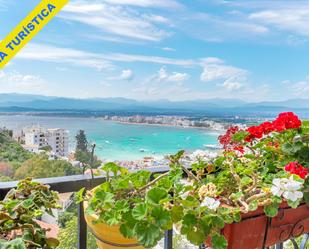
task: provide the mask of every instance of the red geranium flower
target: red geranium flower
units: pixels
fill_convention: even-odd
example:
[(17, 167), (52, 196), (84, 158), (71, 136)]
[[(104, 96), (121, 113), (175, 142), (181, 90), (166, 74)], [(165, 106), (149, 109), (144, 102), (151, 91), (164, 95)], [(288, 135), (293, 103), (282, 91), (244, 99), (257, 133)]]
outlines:
[(297, 162), (291, 162), (285, 166), (285, 170), (291, 173), (291, 174), (295, 174), (299, 176), (303, 179), (305, 179), (308, 174), (309, 174), (308, 170), (309, 169), (302, 166), (302, 165)]
[(245, 138), (245, 142), (250, 142), (254, 139), (259, 139), (263, 137), (263, 135), (267, 135), (270, 133), (274, 131), (281, 132), (287, 129), (296, 129), (300, 128), (301, 124), (301, 122), (298, 117), (294, 113), (290, 112), (284, 112), (286, 113), (282, 113), (272, 122), (264, 122), (261, 124), (257, 126), (253, 126), (248, 128), (247, 131), (251, 134)]
[(233, 135), (242, 130), (237, 126), (232, 126), (227, 130), (226, 134), (219, 136), (218, 141), (219, 139), (220, 144), (224, 146), (222, 147), (227, 151), (238, 151), (242, 153), (244, 153), (244, 149), (243, 146), (241, 146), (236, 142), (232, 140)]
[(265, 135), (270, 133), (274, 131), (274, 126), (272, 122), (265, 122), (260, 125), (262, 128), (263, 132)]
[(281, 113), (273, 123), (274, 127), (275, 130), (279, 132), (283, 131), (287, 129), (296, 129), (300, 128), (301, 124), (301, 122), (298, 117), (297, 115), (296, 115), (292, 112), (284, 112), (286, 113)]
[(247, 130), (250, 134), (252, 137), (257, 138), (259, 139), (263, 137), (263, 128), (260, 124), (260, 126), (253, 126), (248, 128)]

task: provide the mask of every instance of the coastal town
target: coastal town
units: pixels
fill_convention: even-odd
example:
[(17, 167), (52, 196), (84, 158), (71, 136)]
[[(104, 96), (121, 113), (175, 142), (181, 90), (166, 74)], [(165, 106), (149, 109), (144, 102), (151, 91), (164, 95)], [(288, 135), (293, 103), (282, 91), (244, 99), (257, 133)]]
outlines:
[[(16, 129), (12, 131), (12, 138), (22, 146), (26, 150), (32, 153), (38, 154), (43, 153), (47, 154), (50, 160), (59, 159), (64, 160), (76, 167), (82, 167), (82, 163), (76, 159), (74, 148), (70, 139), (70, 132), (66, 129), (51, 127), (43, 127), (38, 124), (36, 125), (26, 126), (20, 129)], [(134, 116), (104, 116), (102, 120), (131, 124), (141, 124), (167, 126), (190, 128), (200, 128), (218, 132), (223, 130), (231, 124), (227, 123), (219, 122), (207, 119), (191, 120), (183, 116), (146, 116), (136, 115)], [(131, 170), (166, 167), (168, 163), (167, 155), (164, 156), (154, 155), (141, 152), (141, 158), (134, 160), (114, 160), (114, 162)], [(204, 147), (197, 151), (186, 151), (186, 158), (188, 165), (194, 160), (194, 156), (197, 153), (204, 156), (209, 156), (216, 151), (220, 150), (220, 146), (216, 145), (204, 145)], [(104, 163), (108, 162), (105, 158), (99, 158)]]
[[(35, 154), (46, 153), (50, 160), (59, 159), (65, 160), (69, 162), (74, 166), (78, 167), (81, 166), (81, 162), (77, 161), (74, 155), (75, 151), (69, 151), (69, 132), (70, 131), (58, 128), (45, 128), (41, 126), (30, 126), (13, 132), (13, 139), (20, 143), (23, 148), (28, 151)], [(141, 158), (136, 160), (114, 160), (114, 162), (123, 167), (133, 170), (154, 168), (167, 167), (168, 163), (167, 155), (163, 157), (153, 156), (141, 156)], [(190, 165), (194, 159), (195, 161), (197, 156), (205, 158), (213, 156), (215, 152), (219, 150), (220, 146), (208, 146), (203, 150), (198, 150), (186, 153), (185, 163)], [(102, 163), (107, 162), (107, 160), (101, 159)]]
[(199, 128), (208, 129), (216, 131), (221, 131), (225, 129), (230, 125), (226, 122), (219, 122), (204, 118), (199, 118), (193, 119), (188, 117), (182, 116), (168, 116), (164, 115), (150, 116), (137, 115), (129, 116), (107, 116), (107, 115), (103, 117), (103, 120), (108, 120), (122, 123), (135, 124), (146, 124), (150, 125), (169, 126), (189, 128)]

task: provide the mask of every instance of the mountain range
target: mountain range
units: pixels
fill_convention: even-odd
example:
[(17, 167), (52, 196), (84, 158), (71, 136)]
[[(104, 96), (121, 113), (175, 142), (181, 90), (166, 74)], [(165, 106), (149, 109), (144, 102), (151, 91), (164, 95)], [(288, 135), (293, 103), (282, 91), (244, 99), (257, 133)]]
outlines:
[(171, 101), (166, 99), (149, 101), (141, 101), (124, 98), (93, 98), (85, 99), (58, 97), (38, 95), (33, 95), (13, 93), (4, 93), (0, 95), (0, 111), (52, 111), (56, 110), (71, 111), (77, 110), (92, 111), (140, 111), (159, 110), (164, 111), (173, 110), (194, 111), (217, 110), (259, 110), (263, 109), (272, 110), (285, 109), (283, 110), (298, 109), (309, 109), (309, 99), (303, 99), (299, 98), (276, 102), (272, 101), (258, 102), (252, 103), (238, 99), (230, 99), (218, 98), (199, 100), (177, 101)]

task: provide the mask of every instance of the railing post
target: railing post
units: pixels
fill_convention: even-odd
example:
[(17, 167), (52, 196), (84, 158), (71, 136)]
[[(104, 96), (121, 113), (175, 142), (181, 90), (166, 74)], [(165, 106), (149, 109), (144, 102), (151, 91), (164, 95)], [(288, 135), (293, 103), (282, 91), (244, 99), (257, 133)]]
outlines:
[(78, 242), (77, 249), (87, 249), (87, 225), (85, 221), (84, 215), (84, 211), (83, 204), (82, 202), (78, 204)]
[(306, 246), (309, 240), (309, 234), (305, 234), (303, 237), (301, 242), (300, 249), (306, 249)]
[(173, 230), (167, 230), (166, 232), (165, 230), (164, 245), (164, 249), (172, 249), (173, 247)]
[(283, 249), (283, 243), (279, 243), (275, 245), (275, 249)]

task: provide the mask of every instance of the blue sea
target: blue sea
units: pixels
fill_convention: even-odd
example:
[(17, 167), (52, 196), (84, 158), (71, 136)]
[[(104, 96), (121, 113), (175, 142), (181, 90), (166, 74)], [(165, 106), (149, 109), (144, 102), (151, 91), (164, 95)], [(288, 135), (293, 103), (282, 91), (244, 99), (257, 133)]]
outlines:
[(147, 156), (161, 156), (177, 152), (179, 150), (183, 149), (187, 151), (193, 151), (197, 149), (206, 149), (205, 145), (216, 145), (219, 133), (202, 129), (160, 126), (125, 124), (103, 120), (99, 118), (91, 118), (87, 117), (83, 118), (69, 117), (53, 117), (21, 115), (2, 115), (0, 118), (0, 127), (4, 126), (10, 129), (19, 129), (25, 126), (34, 125), (40, 125), (47, 128), (63, 128), (69, 130), (70, 134), (70, 149), (74, 149), (75, 143), (75, 136), (79, 129), (85, 130), (89, 142), (96, 142), (96, 155), (103, 159), (110, 160), (135, 160)]

